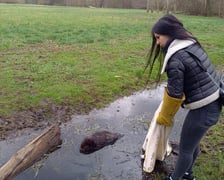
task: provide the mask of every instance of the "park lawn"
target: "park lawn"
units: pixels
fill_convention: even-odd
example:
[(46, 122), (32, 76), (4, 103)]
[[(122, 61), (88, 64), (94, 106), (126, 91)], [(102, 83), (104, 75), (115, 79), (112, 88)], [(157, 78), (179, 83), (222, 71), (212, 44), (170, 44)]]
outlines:
[[(102, 107), (122, 96), (129, 95), (134, 92), (145, 88), (145, 84), (147, 77), (147, 73), (143, 74), (143, 70), (145, 65), (147, 54), (150, 47), (151, 39), (150, 29), (152, 25), (162, 14), (162, 12), (146, 13), (145, 10), (84, 8), (55, 6), (18, 5), (0, 4), (0, 37), (1, 41), (0, 48), (0, 74), (1, 78), (0, 85), (0, 117), (10, 116), (10, 114), (31, 108), (44, 108), (45, 103), (41, 103), (44, 101), (56, 104), (82, 107), (76, 109), (78, 113), (88, 112), (92, 109)], [(207, 52), (215, 66), (220, 70), (224, 65), (224, 19), (213, 17), (189, 16), (177, 14), (177, 17), (184, 22), (186, 28), (192, 32), (199, 40)], [(196, 163), (196, 173), (201, 179), (212, 176), (215, 179), (224, 176), (223, 161), (224, 157), (223, 152), (223, 144), (219, 144), (223, 139), (223, 119), (217, 127), (209, 132), (210, 136), (206, 137), (202, 144), (210, 143), (209, 147), (215, 147), (212, 152), (205, 151)], [(153, 79), (149, 85), (153, 84)], [(206, 149), (206, 145), (202, 147)]]

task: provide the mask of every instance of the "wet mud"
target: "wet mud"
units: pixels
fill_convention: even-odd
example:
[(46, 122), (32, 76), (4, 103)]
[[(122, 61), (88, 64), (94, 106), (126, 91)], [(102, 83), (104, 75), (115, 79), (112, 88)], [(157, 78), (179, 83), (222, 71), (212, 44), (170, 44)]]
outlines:
[[(15, 178), (15, 180), (47, 180), (51, 179), (58, 180), (143, 180), (150, 179), (154, 176), (142, 172), (142, 162), (140, 157), (143, 143), (151, 120), (161, 100), (163, 92), (163, 87), (159, 87), (154, 90), (147, 90), (135, 93), (131, 96), (120, 99), (108, 105), (108, 107), (98, 110), (94, 110), (86, 115), (72, 115), (72, 121), (61, 124), (61, 130), (63, 142), (61, 148), (47, 156), (33, 166), (26, 170)], [(7, 161), (13, 153), (14, 153), (35, 137), (39, 135), (42, 131), (36, 131), (26, 132), (16, 138), (0, 141), (0, 165)], [(89, 154), (84, 154), (80, 153), (80, 145), (86, 137), (90, 137), (97, 132), (109, 132), (122, 134), (123, 138), (118, 138), (115, 143), (107, 141), (100, 145), (106, 145)], [(157, 162), (155, 172), (163, 173), (167, 173), (173, 168), (178, 152), (178, 145), (172, 153), (164, 162)], [(181, 109), (176, 116), (176, 122), (173, 128), (170, 138), (174, 145), (178, 144), (183, 119), (187, 112)]]

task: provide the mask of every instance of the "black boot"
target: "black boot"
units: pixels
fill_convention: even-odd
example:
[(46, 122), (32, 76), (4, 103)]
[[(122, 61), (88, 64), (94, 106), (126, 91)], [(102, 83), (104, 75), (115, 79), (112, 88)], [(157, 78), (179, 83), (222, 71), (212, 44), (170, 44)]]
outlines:
[(194, 176), (193, 177), (193, 173), (188, 173), (186, 172), (182, 178), (182, 180), (196, 180)]

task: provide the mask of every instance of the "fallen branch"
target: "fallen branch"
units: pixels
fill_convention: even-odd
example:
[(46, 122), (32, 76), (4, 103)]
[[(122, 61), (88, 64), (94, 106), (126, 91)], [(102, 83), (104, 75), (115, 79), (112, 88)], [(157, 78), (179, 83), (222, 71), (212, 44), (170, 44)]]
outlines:
[(0, 169), (0, 180), (10, 180), (17, 175), (34, 164), (36, 162), (42, 158), (44, 154), (51, 152), (55, 150), (61, 145), (62, 141), (60, 138), (61, 133), (60, 130), (59, 126), (54, 126), (50, 127), (47, 131), (43, 133), (14, 154), (10, 159), (10, 160), (3, 165)]

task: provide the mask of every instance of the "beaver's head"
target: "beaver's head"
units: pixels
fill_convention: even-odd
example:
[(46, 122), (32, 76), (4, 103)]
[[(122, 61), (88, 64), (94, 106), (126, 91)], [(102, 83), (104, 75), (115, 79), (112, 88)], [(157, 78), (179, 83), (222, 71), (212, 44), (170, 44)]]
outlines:
[(86, 137), (81, 144), (80, 149), (80, 153), (87, 154), (89, 154), (93, 152), (94, 151), (95, 151), (96, 146), (97, 146), (92, 137)]

